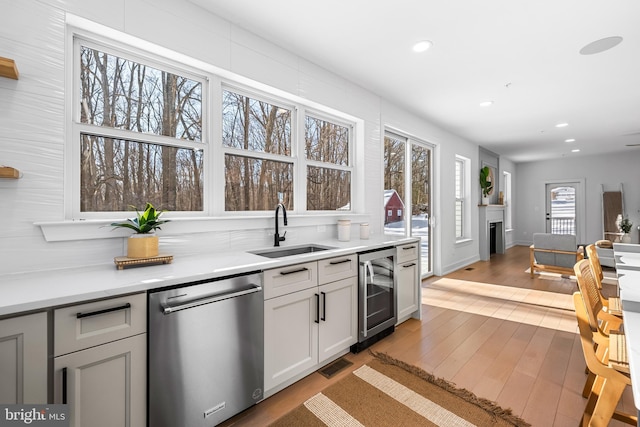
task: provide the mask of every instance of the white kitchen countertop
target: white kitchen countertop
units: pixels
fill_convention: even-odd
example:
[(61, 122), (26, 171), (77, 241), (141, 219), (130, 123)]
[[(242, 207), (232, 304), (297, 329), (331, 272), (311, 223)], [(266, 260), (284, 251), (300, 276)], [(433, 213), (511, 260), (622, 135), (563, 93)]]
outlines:
[[(335, 249), (281, 258), (272, 259), (250, 253), (242, 250), (213, 252), (202, 254), (174, 256), (172, 263), (137, 267), (128, 267), (119, 271), (113, 262), (80, 268), (61, 269), (4, 275), (0, 275), (0, 316), (40, 310), (58, 306), (178, 285), (194, 281), (216, 278), (249, 272), (263, 270), (372, 249), (418, 241), (418, 238), (394, 238), (387, 235), (367, 240), (355, 239), (349, 242), (340, 242), (335, 239), (308, 243), (334, 247)], [(283, 244), (280, 248), (301, 246), (301, 244), (289, 245)], [(255, 248), (259, 250), (276, 248)]]

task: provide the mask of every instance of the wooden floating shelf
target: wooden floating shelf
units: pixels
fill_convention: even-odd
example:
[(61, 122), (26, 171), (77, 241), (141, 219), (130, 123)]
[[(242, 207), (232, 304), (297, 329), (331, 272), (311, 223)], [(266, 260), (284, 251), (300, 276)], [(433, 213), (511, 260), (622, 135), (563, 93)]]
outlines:
[(5, 178), (16, 179), (20, 178), (20, 171), (12, 167), (0, 167), (0, 178)]
[(2, 57), (0, 57), (0, 77), (4, 77), (13, 79), (18, 80), (19, 74), (17, 67), (14, 60)]

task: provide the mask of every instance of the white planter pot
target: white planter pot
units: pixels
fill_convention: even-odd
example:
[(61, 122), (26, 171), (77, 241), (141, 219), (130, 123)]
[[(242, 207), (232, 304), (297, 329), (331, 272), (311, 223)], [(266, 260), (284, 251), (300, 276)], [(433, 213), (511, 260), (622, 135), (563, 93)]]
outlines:
[(490, 201), (489, 197), (482, 197), (482, 201), (481, 204), (484, 205), (489, 205), (489, 199)]
[(631, 243), (631, 237), (629, 233), (625, 233), (621, 238), (621, 242), (624, 243)]

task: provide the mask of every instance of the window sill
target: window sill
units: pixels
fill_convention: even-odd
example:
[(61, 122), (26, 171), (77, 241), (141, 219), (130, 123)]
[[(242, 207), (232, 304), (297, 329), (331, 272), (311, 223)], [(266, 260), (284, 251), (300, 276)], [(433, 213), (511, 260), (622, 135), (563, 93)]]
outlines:
[[(178, 235), (182, 234), (227, 231), (236, 229), (247, 230), (269, 229), (274, 227), (274, 215), (267, 216), (225, 217), (177, 218), (170, 218), (170, 223), (163, 225), (160, 235)], [(83, 220), (48, 222), (37, 222), (33, 224), (40, 227), (44, 237), (47, 242), (119, 238), (130, 236), (131, 230), (119, 228), (115, 229), (109, 225), (118, 220)], [(341, 213), (337, 214), (301, 215), (288, 215), (288, 227), (319, 226), (331, 226), (336, 225), (338, 219), (350, 219), (353, 223), (368, 222), (370, 216), (363, 214), (352, 214)]]

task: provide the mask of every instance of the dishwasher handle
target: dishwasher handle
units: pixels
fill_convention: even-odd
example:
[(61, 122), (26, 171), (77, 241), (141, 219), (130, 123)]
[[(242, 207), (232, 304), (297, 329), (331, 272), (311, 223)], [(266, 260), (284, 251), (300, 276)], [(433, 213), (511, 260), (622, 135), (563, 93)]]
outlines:
[(213, 303), (227, 299), (234, 298), (262, 291), (262, 287), (258, 285), (252, 284), (252, 287), (244, 290), (220, 294), (209, 297), (201, 298), (197, 300), (173, 306), (165, 305), (163, 304), (162, 308), (163, 314), (167, 315), (179, 311), (207, 304)]

